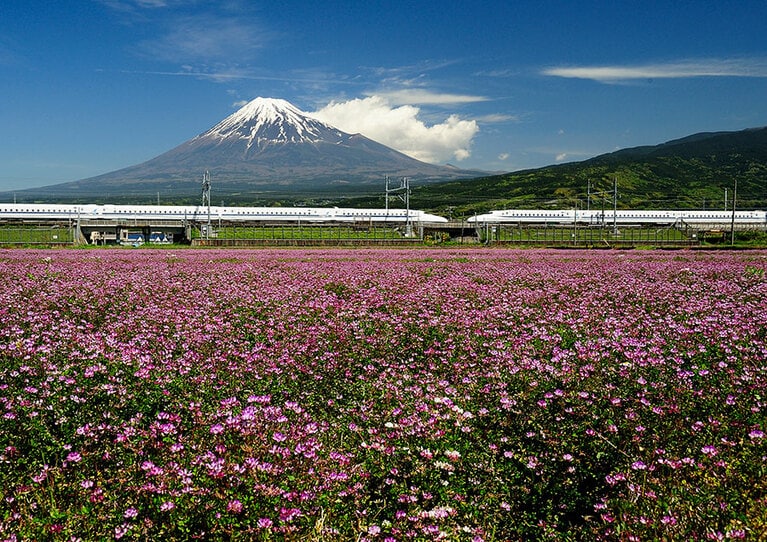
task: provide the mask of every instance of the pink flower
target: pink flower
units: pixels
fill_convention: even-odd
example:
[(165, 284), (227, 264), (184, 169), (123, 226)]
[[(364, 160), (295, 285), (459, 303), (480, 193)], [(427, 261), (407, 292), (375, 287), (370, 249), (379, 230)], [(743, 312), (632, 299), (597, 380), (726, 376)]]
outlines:
[(76, 463), (81, 461), (82, 459), (82, 455), (77, 452), (72, 452), (67, 455), (67, 461), (69, 462)]
[(461, 456), (459, 452), (454, 450), (447, 450), (443, 453), (449, 460), (453, 461), (457, 461)]
[(241, 502), (241, 501), (235, 499), (230, 501), (229, 501), (226, 508), (228, 512), (238, 514), (243, 511), (243, 506)]
[(279, 517), (280, 515), (280, 520), (286, 523), (290, 523), (294, 519), (301, 516), (301, 511), (295, 508), (286, 508), (284, 507), (280, 509)]
[(127, 534), (131, 527), (127, 524), (123, 523), (122, 525), (118, 526), (115, 527), (114, 531), (115, 535), (115, 539), (120, 539)]
[(175, 504), (171, 501), (166, 501), (160, 506), (160, 510), (163, 512), (167, 512), (172, 510), (175, 508)]
[(223, 425), (219, 424), (216, 424), (210, 427), (210, 433), (216, 435), (221, 434), (225, 429)]
[(710, 457), (717, 455), (717, 450), (714, 446), (710, 445), (705, 445), (701, 450), (701, 452)]

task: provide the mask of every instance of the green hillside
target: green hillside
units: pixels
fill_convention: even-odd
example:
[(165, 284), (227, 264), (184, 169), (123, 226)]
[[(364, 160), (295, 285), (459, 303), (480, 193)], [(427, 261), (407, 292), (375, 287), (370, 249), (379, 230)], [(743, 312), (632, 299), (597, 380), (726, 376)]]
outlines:
[(725, 187), (731, 203), (734, 185), (737, 179), (737, 208), (767, 208), (767, 127), (736, 132), (702, 133), (659, 145), (626, 149), (584, 161), (467, 180), (414, 188), (411, 203), (412, 208), (427, 209), (455, 217), (465, 216), (495, 208), (586, 208), (589, 183), (591, 187), (591, 207), (612, 206), (613, 182), (617, 181), (619, 207), (651, 209), (670, 208), (724, 208)]

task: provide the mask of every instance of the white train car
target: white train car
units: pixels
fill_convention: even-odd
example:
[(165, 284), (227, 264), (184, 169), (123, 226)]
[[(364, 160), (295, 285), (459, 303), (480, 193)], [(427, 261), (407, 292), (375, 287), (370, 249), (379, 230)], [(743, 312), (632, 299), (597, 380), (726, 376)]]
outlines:
[(235, 207), (213, 206), (209, 208), (201, 206), (115, 205), (35, 204), (22, 204), (0, 203), (0, 220), (17, 220), (24, 221), (47, 220), (172, 220), (206, 221), (209, 216), (211, 220), (233, 222), (372, 222), (381, 223), (404, 223), (408, 222), (443, 223), (448, 221), (444, 218), (418, 210), (388, 209), (321, 208), (317, 207)]
[[(476, 225), (489, 224), (541, 224), (564, 225), (570, 224), (589, 225), (616, 224), (620, 226), (635, 225), (657, 225), (661, 226), (686, 225), (700, 226), (729, 224), (733, 219), (733, 213), (728, 211), (684, 210), (659, 210), (655, 211), (639, 210), (549, 210), (505, 209), (469, 217), (468, 222)], [(767, 226), (767, 212), (759, 210), (735, 211), (734, 222), (741, 225)]]

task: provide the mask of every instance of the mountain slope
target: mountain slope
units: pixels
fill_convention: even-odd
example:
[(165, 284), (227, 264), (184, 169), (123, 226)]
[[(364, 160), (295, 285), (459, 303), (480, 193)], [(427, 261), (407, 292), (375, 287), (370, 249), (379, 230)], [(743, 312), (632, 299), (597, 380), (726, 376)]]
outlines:
[(371, 185), (382, 191), (384, 176), (409, 176), (416, 182), (430, 182), (478, 176), (484, 172), (462, 170), (421, 162), (358, 134), (348, 134), (309, 116), (286, 101), (277, 99), (257, 98), (207, 131), (163, 154), (144, 163), (83, 180), (37, 189), (32, 192), (50, 196), (125, 195), (150, 195), (161, 192), (165, 198), (199, 193), (202, 173), (209, 169), (212, 178), (214, 193), (220, 195), (305, 192), (370, 191)]
[(738, 180), (738, 207), (743, 208), (767, 208), (767, 126), (735, 132), (700, 133), (654, 146), (636, 147), (602, 155), (583, 161), (458, 182), (449, 182), (418, 188), (410, 202), (417, 206), (429, 201), (431, 210), (441, 210), (452, 206), (455, 216), (502, 207), (532, 207), (571, 208), (576, 205), (586, 208), (589, 183), (591, 187), (591, 206), (611, 205), (613, 182), (617, 180), (620, 207), (655, 209), (664, 208), (723, 208), (725, 188), (731, 203), (735, 180)]

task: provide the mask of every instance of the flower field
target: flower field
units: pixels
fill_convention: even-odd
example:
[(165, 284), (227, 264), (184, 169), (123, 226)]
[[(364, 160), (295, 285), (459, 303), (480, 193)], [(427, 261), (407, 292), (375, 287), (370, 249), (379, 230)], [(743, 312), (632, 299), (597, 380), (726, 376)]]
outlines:
[(767, 529), (767, 253), (505, 251), (501, 250), (365, 250), (108, 250), (0, 251), (0, 540), (467, 540), (764, 540)]

